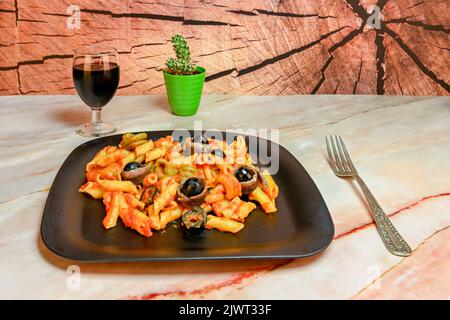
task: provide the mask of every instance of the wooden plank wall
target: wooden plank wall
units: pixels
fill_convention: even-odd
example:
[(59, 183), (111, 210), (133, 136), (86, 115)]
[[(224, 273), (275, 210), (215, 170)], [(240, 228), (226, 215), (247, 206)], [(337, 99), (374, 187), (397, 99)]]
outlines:
[[(121, 79), (119, 94), (157, 94), (165, 92), (161, 71), (168, 56), (172, 55), (170, 39), (174, 33), (180, 33), (188, 38), (195, 62), (207, 69), (205, 92), (268, 95), (316, 94), (450, 95), (450, 0), (268, 0), (264, 1), (190, 0), (159, 1), (147, 0), (0, 0), (0, 95), (27, 94), (74, 94), (71, 71), (73, 49), (84, 44), (102, 43), (117, 47), (120, 53)], [(66, 21), (72, 17), (67, 10), (71, 4), (80, 7), (80, 29), (68, 29)], [(381, 10), (381, 25), (379, 29), (367, 25), (372, 5), (377, 5)]]

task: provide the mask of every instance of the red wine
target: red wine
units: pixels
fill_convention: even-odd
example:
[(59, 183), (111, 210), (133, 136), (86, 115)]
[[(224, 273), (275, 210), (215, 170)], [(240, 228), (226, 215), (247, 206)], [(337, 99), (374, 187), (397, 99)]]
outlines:
[(87, 65), (83, 64), (73, 65), (73, 78), (76, 89), (81, 99), (89, 106), (93, 109), (100, 109), (110, 101), (116, 92), (119, 83), (120, 75), (119, 66), (115, 63), (109, 63), (109, 69), (107, 65), (96, 63)]

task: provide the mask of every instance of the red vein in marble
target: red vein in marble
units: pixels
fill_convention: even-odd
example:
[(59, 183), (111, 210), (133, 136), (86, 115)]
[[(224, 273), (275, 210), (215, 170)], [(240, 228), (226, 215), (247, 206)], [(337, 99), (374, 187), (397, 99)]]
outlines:
[(175, 290), (163, 292), (158, 292), (146, 294), (139, 297), (135, 296), (128, 297), (128, 299), (139, 300), (149, 300), (163, 297), (172, 296), (176, 296), (181, 297), (189, 295), (201, 295), (206, 294), (215, 290), (219, 290), (223, 288), (235, 285), (239, 285), (245, 280), (254, 277), (263, 272), (268, 272), (283, 266), (289, 263), (295, 259), (289, 259), (281, 262), (275, 265), (269, 267), (261, 268), (257, 268), (251, 271), (240, 273), (229, 279), (218, 283), (207, 285), (207, 286), (189, 291), (181, 290)]
[[(296, 259), (290, 259), (261, 270), (256, 270), (240, 273), (229, 279), (215, 284), (211, 284), (201, 288), (189, 291), (181, 290), (175, 290), (163, 292), (158, 292), (146, 294), (140, 297), (134, 296), (129, 297), (128, 299), (134, 299), (147, 300), (170, 296), (176, 296), (180, 297), (190, 295), (202, 295), (227, 287), (240, 284), (246, 279), (254, 277), (260, 273), (265, 272), (269, 272), (288, 264)], [(435, 195), (427, 196), (393, 212), (387, 215), (390, 217), (417, 206), (423, 202), (430, 199), (450, 196), (450, 193), (443, 193)], [(346, 236), (374, 225), (374, 221), (360, 226), (338, 235), (334, 237), (335, 240)]]
[[(435, 198), (450, 196), (450, 193), (443, 193), (439, 194), (427, 196), (415, 202), (397, 210), (389, 214), (386, 214), (390, 217), (393, 216), (406, 210), (408, 210), (418, 205), (427, 200)], [(348, 231), (338, 235), (334, 237), (334, 240), (338, 239), (351, 234), (358, 231), (362, 230), (374, 225), (374, 221), (369, 223), (365, 224), (352, 229)]]
[(252, 271), (248, 272), (241, 273), (235, 276), (230, 279), (217, 283), (208, 285), (202, 288), (197, 289), (190, 291), (181, 290), (177, 290), (162, 292), (158, 292), (146, 294), (140, 297), (130, 297), (129, 299), (149, 300), (158, 298), (163, 297), (172, 296), (172, 295), (176, 296), (181, 297), (188, 295), (199, 295), (206, 294), (212, 291), (217, 290), (230, 286), (239, 284), (248, 278), (255, 276), (257, 272)]

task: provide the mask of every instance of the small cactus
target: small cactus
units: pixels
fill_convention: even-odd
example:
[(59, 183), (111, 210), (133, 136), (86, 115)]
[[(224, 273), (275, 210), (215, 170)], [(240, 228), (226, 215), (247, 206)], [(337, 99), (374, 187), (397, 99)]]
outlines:
[(176, 54), (176, 58), (170, 58), (166, 61), (167, 71), (169, 73), (179, 75), (191, 75), (195, 73), (198, 67), (193, 63), (191, 61), (190, 51), (186, 41), (184, 37), (178, 34), (177, 34), (172, 37), (171, 41), (173, 45), (173, 48)]

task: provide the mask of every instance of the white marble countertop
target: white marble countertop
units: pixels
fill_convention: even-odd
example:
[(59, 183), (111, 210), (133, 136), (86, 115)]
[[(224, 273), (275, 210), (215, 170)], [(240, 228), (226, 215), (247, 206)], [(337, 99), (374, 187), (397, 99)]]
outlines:
[[(26, 96), (0, 97), (0, 277), (0, 298), (112, 299), (193, 298), (232, 299), (387, 298), (401, 299), (416, 298), (450, 298), (450, 97), (318, 96), (256, 97), (212, 95), (204, 97), (199, 113), (192, 117), (178, 117), (171, 115), (164, 96), (115, 97), (104, 111), (104, 119), (118, 124), (119, 132), (181, 128), (193, 128), (193, 120), (203, 120), (203, 129), (262, 128), (280, 128), (280, 143), (297, 157), (315, 181), (325, 200), (335, 223), (336, 235), (330, 247), (321, 254), (305, 259), (289, 260), (160, 262), (154, 263), (81, 263), (57, 257), (46, 248), (40, 237), (40, 223), (49, 188), (61, 164), (71, 151), (87, 139), (75, 134), (75, 127), (89, 120), (89, 109), (75, 96)], [(390, 255), (381, 242), (358, 188), (334, 176), (326, 161), (324, 150), (324, 136), (333, 133), (342, 135), (361, 174), (395, 225), (414, 250), (413, 256), (402, 258)], [(81, 274), (71, 274), (78, 267)]]

